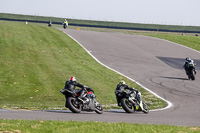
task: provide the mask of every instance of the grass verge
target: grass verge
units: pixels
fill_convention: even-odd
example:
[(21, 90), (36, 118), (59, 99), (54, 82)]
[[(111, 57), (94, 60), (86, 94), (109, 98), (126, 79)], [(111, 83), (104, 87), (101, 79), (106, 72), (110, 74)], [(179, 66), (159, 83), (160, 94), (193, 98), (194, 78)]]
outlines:
[(19, 132), (26, 133), (67, 133), (71, 132), (76, 133), (108, 133), (112, 132), (117, 133), (133, 133), (131, 132), (138, 133), (198, 133), (200, 132), (200, 128), (198, 127), (184, 127), (165, 125), (148, 125), (144, 124), (118, 123), (96, 122), (98, 121), (92, 122), (84, 122), (68, 121), (62, 122), (64, 121), (52, 121), (32, 120), (4, 120), (0, 119), (0, 132), (17, 133), (21, 133)]

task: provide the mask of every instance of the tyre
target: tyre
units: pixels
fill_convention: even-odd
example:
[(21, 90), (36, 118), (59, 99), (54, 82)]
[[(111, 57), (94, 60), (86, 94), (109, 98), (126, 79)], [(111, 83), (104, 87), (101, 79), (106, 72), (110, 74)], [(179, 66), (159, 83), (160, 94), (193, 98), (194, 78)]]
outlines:
[(73, 97), (68, 97), (66, 103), (68, 108), (74, 113), (80, 113), (81, 111), (82, 106), (79, 104), (78, 103), (77, 99)]
[(63, 28), (66, 29), (67, 27), (66, 23), (65, 25), (64, 23)]
[(195, 75), (194, 77), (195, 73), (193, 69), (191, 76), (191, 80), (195, 80)]
[(96, 108), (95, 112), (99, 114), (102, 114), (103, 113), (103, 109), (101, 105), (99, 104), (94, 108)]
[(135, 108), (131, 102), (129, 102), (129, 100), (125, 98), (122, 98), (120, 102), (121, 102), (121, 105), (124, 110), (128, 113), (134, 113), (135, 112)]
[(150, 113), (149, 112), (147, 105), (143, 102), (142, 101), (143, 107), (143, 112), (146, 114)]

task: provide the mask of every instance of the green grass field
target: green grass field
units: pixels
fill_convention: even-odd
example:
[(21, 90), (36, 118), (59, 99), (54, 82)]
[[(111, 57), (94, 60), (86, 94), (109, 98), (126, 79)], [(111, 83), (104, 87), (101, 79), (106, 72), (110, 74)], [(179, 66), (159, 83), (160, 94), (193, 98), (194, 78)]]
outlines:
[(116, 123), (96, 122), (98, 121), (90, 122), (86, 122), (66, 121), (52, 121), (32, 120), (4, 120), (0, 119), (0, 132), (4, 133), (71, 133), (101, 133), (151, 133), (199, 133), (200, 131), (200, 127), (181, 127), (177, 126), (161, 125), (151, 125), (141, 124), (121, 123)]

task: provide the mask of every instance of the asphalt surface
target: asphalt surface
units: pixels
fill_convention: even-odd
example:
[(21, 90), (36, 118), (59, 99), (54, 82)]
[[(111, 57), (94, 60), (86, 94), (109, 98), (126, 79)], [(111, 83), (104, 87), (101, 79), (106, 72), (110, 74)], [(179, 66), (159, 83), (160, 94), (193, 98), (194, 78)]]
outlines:
[[(67, 29), (63, 31), (73, 37), (81, 44), (95, 57), (104, 64), (135, 80), (155, 93), (171, 102), (173, 106), (167, 109), (158, 111), (150, 111), (148, 115), (141, 112), (137, 112), (133, 114), (126, 113), (122, 110), (107, 110), (101, 115), (97, 114), (94, 112), (83, 112), (79, 114), (74, 114), (67, 110), (63, 111), (56, 110), (54, 111), (34, 111), (12, 110), (8, 110), (0, 109), (0, 118), (5, 119), (27, 119), (31, 120), (35, 119), (48, 120), (58, 120), (67, 121), (71, 120), (80, 121), (90, 121), (113, 122), (128, 122), (133, 123), (156, 124), (162, 124), (182, 126), (200, 126), (200, 66), (200, 53), (196, 51), (187, 48), (171, 42), (155, 38), (136, 35), (131, 35), (119, 33), (109, 33), (89, 31), (73, 30)], [(196, 68), (197, 70), (196, 80), (194, 81), (188, 80), (182, 66), (186, 57), (191, 57), (197, 64)]]

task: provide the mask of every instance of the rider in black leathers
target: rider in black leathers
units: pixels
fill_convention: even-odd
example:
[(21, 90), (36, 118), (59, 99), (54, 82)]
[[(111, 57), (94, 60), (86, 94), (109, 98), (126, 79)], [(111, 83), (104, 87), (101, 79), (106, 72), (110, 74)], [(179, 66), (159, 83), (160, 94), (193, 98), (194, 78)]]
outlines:
[(140, 92), (138, 90), (128, 86), (129, 85), (125, 84), (125, 81), (120, 81), (120, 82), (117, 86), (115, 92), (116, 97), (118, 104), (118, 106), (121, 106), (120, 100), (121, 98), (120, 99), (120, 94), (121, 92), (126, 90), (127, 89), (133, 91), (137, 92), (136, 93)]
[[(83, 100), (85, 101), (83, 102), (88, 102), (86, 101), (87, 99), (85, 97), (84, 92), (85, 94), (85, 89), (92, 89), (88, 87), (77, 82), (75, 77), (69, 77), (71, 78), (67, 81), (66, 81), (64, 89), (70, 90), (71, 91), (80, 95), (79, 98)], [(80, 89), (75, 89), (76, 86), (82, 88)], [(66, 100), (67, 98), (67, 96), (65, 95)]]
[(52, 22), (50, 20), (48, 23), (49, 28), (50, 27), (52, 26)]
[[(193, 62), (195, 61), (190, 58), (188, 56), (185, 60), (183, 68), (185, 69), (187, 76), (189, 73), (189, 69), (188, 71), (189, 67), (189, 64), (193, 64), (193, 66), (197, 65)], [(194, 66), (194, 71), (196, 75), (196, 71)]]

